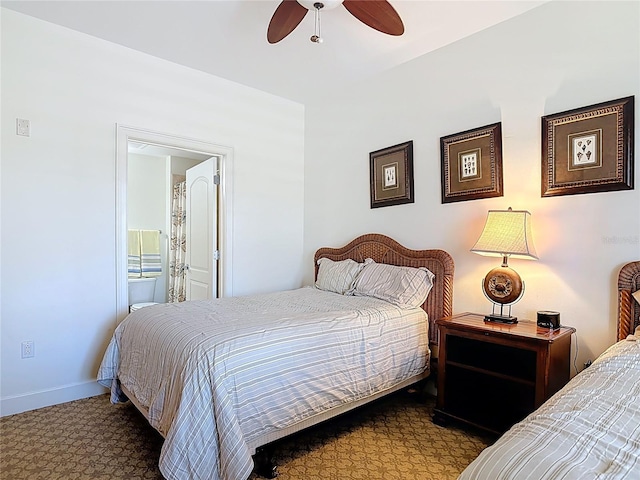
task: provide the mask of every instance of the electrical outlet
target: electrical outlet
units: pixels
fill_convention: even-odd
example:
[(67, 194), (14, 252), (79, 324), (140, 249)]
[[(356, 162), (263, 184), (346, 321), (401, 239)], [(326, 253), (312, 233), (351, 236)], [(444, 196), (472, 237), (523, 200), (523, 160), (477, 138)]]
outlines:
[(25, 136), (29, 137), (30, 135), (30, 121), (26, 119), (22, 119), (18, 118), (16, 120), (16, 134), (21, 136)]
[(30, 358), (35, 356), (35, 348), (34, 341), (24, 341), (21, 345), (21, 357), (24, 358)]

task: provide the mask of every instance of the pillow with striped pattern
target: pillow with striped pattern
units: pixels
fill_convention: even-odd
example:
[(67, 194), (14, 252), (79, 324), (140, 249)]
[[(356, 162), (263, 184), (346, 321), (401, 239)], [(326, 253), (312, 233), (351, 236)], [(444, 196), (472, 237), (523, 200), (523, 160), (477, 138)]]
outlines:
[(425, 301), (433, 286), (434, 274), (425, 267), (416, 268), (376, 263), (372, 261), (363, 267), (355, 283), (354, 296), (370, 296), (387, 301), (401, 308), (411, 308), (420, 307)]
[(366, 263), (359, 263), (351, 259), (340, 261), (334, 261), (327, 258), (319, 258), (318, 263), (319, 267), (317, 279), (315, 284), (316, 288), (345, 295), (352, 295), (354, 282), (358, 274)]

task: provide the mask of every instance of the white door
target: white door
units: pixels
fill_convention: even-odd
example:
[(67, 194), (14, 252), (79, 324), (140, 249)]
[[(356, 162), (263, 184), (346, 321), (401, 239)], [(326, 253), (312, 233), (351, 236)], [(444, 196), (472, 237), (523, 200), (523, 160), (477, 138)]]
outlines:
[(187, 188), (186, 197), (186, 300), (192, 300), (208, 299), (217, 297), (217, 186), (215, 180), (217, 172), (217, 158), (213, 157), (197, 165), (186, 171), (186, 182)]

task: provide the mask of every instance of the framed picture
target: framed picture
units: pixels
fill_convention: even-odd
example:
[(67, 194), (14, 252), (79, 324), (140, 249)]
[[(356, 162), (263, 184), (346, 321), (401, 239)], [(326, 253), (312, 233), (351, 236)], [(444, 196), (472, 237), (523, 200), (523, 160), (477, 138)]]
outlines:
[(370, 153), (370, 184), (371, 208), (410, 203), (414, 203), (413, 158), (413, 142), (409, 141), (404, 143), (376, 151)]
[(493, 124), (440, 138), (441, 147), (442, 193), (442, 203), (447, 203), (503, 196), (502, 154), (501, 122)]
[(542, 143), (541, 196), (545, 197), (633, 189), (634, 173), (633, 151), (634, 147), (634, 97), (633, 96), (542, 117)]

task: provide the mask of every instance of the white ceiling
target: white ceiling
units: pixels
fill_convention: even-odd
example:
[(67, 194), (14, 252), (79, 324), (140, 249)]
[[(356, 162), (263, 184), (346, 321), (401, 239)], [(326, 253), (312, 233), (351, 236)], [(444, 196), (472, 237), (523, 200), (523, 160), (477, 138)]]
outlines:
[(330, 92), (346, 84), (355, 83), (541, 5), (550, 0), (467, 0), (417, 1), (389, 0), (405, 23), (405, 33), (399, 37), (385, 35), (362, 24), (342, 6), (322, 13), (322, 44), (314, 44), (308, 39), (313, 33), (314, 21), (313, 12), (309, 12), (295, 31), (278, 44), (270, 45), (266, 39), (267, 26), (280, 0), (130, 1), (109, 0), (95, 1), (2, 1), (2, 6), (146, 53), (302, 103), (317, 97), (318, 92)]

